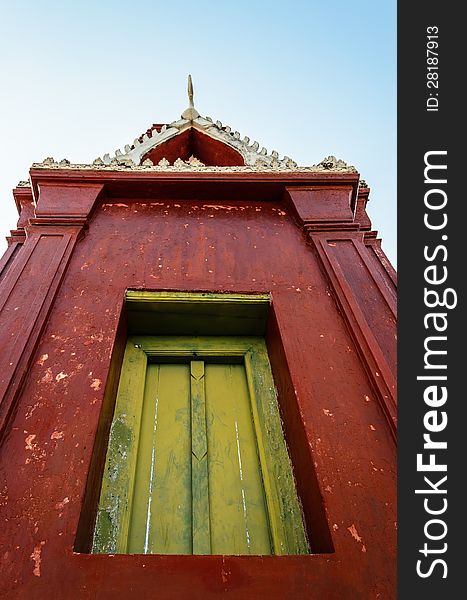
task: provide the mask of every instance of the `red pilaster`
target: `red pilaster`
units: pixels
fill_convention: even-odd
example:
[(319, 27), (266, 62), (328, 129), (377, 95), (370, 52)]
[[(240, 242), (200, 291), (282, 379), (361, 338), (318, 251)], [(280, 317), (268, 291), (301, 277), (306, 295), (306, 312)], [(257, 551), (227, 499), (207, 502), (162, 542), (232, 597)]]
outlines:
[[(95, 202), (102, 189), (101, 184), (81, 188), (45, 186), (40, 193), (35, 216), (26, 227), (26, 239), (20, 253), (11, 264), (4, 278), (0, 292), (0, 344), (3, 350), (0, 356), (0, 438), (13, 411), (16, 397), (29, 367), (39, 339), (74, 247)], [(57, 201), (61, 203), (57, 212)]]
[[(388, 273), (381, 268), (382, 264), (374, 264), (375, 258), (379, 261), (381, 257), (375, 253), (371, 256), (370, 251), (364, 243), (364, 231), (372, 227), (365, 210), (369, 189), (364, 187), (357, 196), (355, 221), (351, 216), (351, 197), (344, 186), (336, 186), (328, 197), (324, 188), (318, 198), (314, 203), (315, 191), (312, 187), (306, 189), (286, 188), (287, 198), (294, 208), (304, 230), (316, 250), (316, 254), (333, 290), (335, 299), (365, 365), (368, 376), (378, 394), (379, 400), (394, 439), (396, 435), (396, 300), (394, 290), (388, 286)], [(318, 202), (322, 206), (319, 211), (314, 207)], [(358, 223), (357, 214), (364, 223)]]

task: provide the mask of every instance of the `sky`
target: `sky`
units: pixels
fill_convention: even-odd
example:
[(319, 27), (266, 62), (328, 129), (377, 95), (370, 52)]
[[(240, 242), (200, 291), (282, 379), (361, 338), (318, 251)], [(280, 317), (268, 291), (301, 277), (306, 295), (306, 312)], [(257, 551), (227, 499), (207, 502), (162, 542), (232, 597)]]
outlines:
[(197, 110), (255, 140), (270, 151), (274, 149), (304, 166), (318, 163), (331, 154), (355, 166), (371, 188), (368, 212), (391, 261), (396, 265), (396, 0), (335, 0), (330, 3), (313, 1), (237, 0), (231, 2), (160, 0), (39, 1), (0, 2), (0, 255), (6, 248), (5, 236), (14, 228), (18, 217), (11, 191), (20, 180), (27, 179), (30, 165), (49, 156), (86, 164), (131, 142), (154, 123), (168, 123), (178, 119), (187, 105), (187, 74), (192, 73)]

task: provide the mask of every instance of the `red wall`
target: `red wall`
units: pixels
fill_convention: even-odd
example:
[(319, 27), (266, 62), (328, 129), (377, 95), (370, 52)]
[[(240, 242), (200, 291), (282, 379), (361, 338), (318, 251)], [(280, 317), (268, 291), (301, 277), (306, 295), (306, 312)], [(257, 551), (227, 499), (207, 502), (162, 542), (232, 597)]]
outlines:
[[(39, 296), (41, 284), (47, 287), (41, 297), (43, 318), (34, 317), (34, 326), (6, 389), (14, 391), (4, 412), (4, 436), (0, 454), (0, 493), (2, 578), (3, 598), (201, 598), (310, 598), (323, 599), (382, 598), (395, 598), (396, 493), (396, 462), (390, 393), (385, 391), (394, 367), (394, 322), (386, 299), (393, 289), (390, 274), (380, 261), (369, 236), (366, 246), (358, 229), (339, 248), (320, 231), (308, 231), (293, 209), (293, 201), (224, 201), (221, 196), (204, 201), (168, 198), (101, 197), (88, 223), (89, 228), (60, 253), (55, 269), (36, 278), (27, 245), (39, 227), (42, 237), (50, 232), (42, 222), (32, 223), (26, 243), (15, 259), (19, 273), (22, 253), (25, 262), (23, 280), (11, 265), (4, 282), (8, 290), (0, 338), (4, 349), (12, 342), (9, 331), (28, 323), (28, 312), (15, 322), (15, 297), (26, 302)], [(303, 497), (307, 495), (307, 472), (315, 499), (302, 498), (309, 512), (320, 493), (334, 552), (302, 556), (266, 557), (89, 555), (74, 552), (75, 539), (124, 296), (125, 289), (271, 292), (272, 314), (268, 336), (271, 359), (282, 402), (285, 430)], [(53, 262), (54, 252), (40, 239), (38, 247)], [(359, 253), (367, 253), (367, 262), (361, 261)]]

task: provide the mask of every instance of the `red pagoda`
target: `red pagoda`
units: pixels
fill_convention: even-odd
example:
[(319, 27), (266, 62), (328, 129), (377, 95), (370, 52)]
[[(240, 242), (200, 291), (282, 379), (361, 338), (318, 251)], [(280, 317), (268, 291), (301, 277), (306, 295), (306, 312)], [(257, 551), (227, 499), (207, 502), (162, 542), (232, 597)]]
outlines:
[(369, 189), (355, 168), (331, 156), (307, 168), (260, 146), (226, 125), (197, 113), (189, 80), (189, 106), (178, 121), (152, 127), (121, 150), (83, 165), (49, 159), (31, 166), (29, 179), (12, 190), (20, 217), (0, 264), (0, 445), (1, 598), (26, 599), (160, 598), (311, 599), (395, 598), (396, 544), (396, 279), (366, 212)]

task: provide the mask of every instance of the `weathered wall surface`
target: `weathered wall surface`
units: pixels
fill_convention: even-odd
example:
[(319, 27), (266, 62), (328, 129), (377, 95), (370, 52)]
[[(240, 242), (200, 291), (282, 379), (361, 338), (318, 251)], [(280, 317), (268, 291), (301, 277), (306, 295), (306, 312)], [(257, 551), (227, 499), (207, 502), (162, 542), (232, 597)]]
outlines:
[[(392, 283), (378, 261), (374, 269), (388, 290), (382, 293), (350, 242), (328, 246), (343, 274), (343, 295), (340, 301), (316, 243), (306, 238), (286, 202), (216, 201), (125, 199), (102, 200), (95, 210), (84, 236), (76, 242), (33, 356), (32, 363), (7, 424), (0, 454), (2, 597), (9, 598), (215, 598), (222, 594), (231, 598), (379, 598), (387, 600), (395, 596), (395, 543), (396, 533), (395, 444), (384, 402), (352, 324), (343, 315), (345, 300), (353, 290), (355, 302), (361, 305), (360, 323), (365, 321), (382, 348), (380, 358), (394, 368), (394, 324), (385, 299)], [(335, 552), (303, 556), (268, 557), (176, 556), (107, 556), (80, 554), (73, 550), (117, 329), (126, 288), (162, 290), (270, 292), (276, 322), (270, 335), (274, 374), (294, 398), (283, 405), (286, 432), (301, 489), (308, 459), (313, 461)], [(23, 291), (25, 298), (41, 285), (30, 272)], [(360, 250), (368, 253), (368, 263), (379, 260), (374, 251), (361, 243), (362, 233), (355, 233)]]

